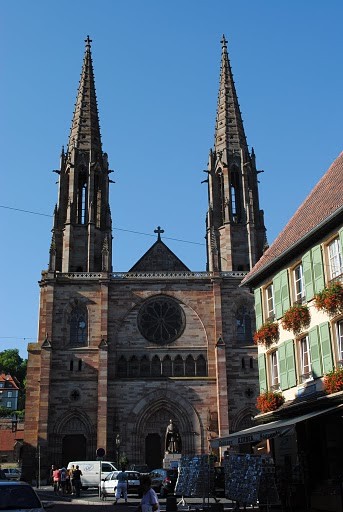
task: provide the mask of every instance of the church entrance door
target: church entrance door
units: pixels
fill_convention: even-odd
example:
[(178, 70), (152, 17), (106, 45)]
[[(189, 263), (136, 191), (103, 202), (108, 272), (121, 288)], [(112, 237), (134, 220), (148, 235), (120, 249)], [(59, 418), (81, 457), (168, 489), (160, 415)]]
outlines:
[(146, 463), (150, 470), (156, 469), (162, 467), (161, 442), (161, 438), (159, 434), (155, 433), (150, 433), (146, 436), (145, 443)]
[(62, 443), (62, 464), (66, 467), (69, 462), (74, 461), (79, 461), (86, 460), (86, 439), (84, 435), (80, 434), (75, 434), (71, 435), (64, 435)]

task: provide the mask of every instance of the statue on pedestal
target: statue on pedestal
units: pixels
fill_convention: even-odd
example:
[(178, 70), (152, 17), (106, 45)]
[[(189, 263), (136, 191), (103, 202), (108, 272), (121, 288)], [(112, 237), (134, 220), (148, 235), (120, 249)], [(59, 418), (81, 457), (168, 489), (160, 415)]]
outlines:
[(166, 430), (165, 441), (165, 452), (171, 454), (176, 454), (181, 453), (182, 447), (181, 437), (179, 431), (177, 427), (173, 422), (171, 418), (170, 421), (168, 425)]

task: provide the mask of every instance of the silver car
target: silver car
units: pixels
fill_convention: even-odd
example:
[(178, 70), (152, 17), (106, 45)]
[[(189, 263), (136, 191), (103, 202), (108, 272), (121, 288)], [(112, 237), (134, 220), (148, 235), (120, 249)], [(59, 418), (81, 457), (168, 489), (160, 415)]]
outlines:
[[(113, 496), (115, 495), (118, 483), (117, 476), (120, 471), (115, 471), (106, 476), (106, 478), (102, 480), (101, 485), (101, 498), (104, 499), (108, 496)], [(140, 478), (140, 474), (135, 471), (124, 471), (127, 475), (128, 494), (134, 493), (133, 494), (141, 495)]]
[(0, 508), (1, 512), (5, 512), (9, 511), (14, 512), (21, 512), (27, 510), (31, 512), (44, 512), (44, 510), (53, 506), (53, 503), (46, 503), (43, 505), (33, 488), (27, 482), (11, 481), (0, 481)]

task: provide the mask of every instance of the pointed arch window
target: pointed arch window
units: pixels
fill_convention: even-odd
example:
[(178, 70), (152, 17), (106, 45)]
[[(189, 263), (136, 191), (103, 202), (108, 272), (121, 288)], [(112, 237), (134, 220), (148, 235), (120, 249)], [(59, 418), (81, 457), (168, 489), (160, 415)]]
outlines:
[(166, 377), (171, 377), (172, 375), (172, 361), (169, 355), (167, 355), (163, 358), (162, 365), (162, 375)]
[(160, 376), (161, 374), (161, 363), (159, 358), (156, 354), (152, 359), (151, 366), (151, 372), (152, 376)]
[(240, 217), (239, 191), (239, 175), (238, 170), (235, 166), (231, 171), (230, 188), (230, 210), (231, 218), (233, 222), (238, 222)]
[(251, 318), (247, 307), (244, 305), (237, 309), (236, 314), (236, 331), (237, 341), (241, 342), (252, 343), (252, 337)]
[(70, 344), (74, 346), (83, 346), (87, 344), (87, 313), (84, 309), (76, 308), (71, 312), (70, 325)]
[(140, 361), (140, 376), (143, 377), (149, 377), (150, 375), (150, 362), (147, 356), (143, 356)]
[(184, 375), (184, 362), (181, 356), (179, 355), (177, 355), (174, 360), (173, 367), (174, 367), (174, 371), (173, 373), (175, 377), (183, 377)]
[(195, 376), (195, 362), (193, 356), (189, 355), (188, 355), (185, 362), (185, 374), (187, 377), (191, 376)]
[(129, 361), (129, 368), (128, 366), (129, 373), (129, 377), (138, 377), (139, 375), (139, 362), (136, 356), (132, 356)]
[(77, 198), (77, 222), (80, 224), (86, 224), (88, 215), (88, 198), (87, 175), (85, 169), (81, 169), (79, 175), (78, 183)]
[(206, 376), (207, 374), (207, 366), (206, 361), (203, 355), (199, 355), (196, 361), (196, 375), (199, 376)]
[(117, 364), (117, 375), (119, 378), (123, 378), (127, 377), (127, 361), (125, 357), (123, 356), (121, 356)]

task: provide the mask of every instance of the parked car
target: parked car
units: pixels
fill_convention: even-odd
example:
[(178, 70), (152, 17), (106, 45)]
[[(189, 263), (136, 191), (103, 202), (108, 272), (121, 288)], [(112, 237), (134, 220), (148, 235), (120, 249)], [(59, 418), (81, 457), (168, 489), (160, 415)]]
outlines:
[(19, 480), (21, 475), (21, 471), (19, 469), (15, 468), (4, 468), (3, 471), (5, 474), (7, 479), (10, 480)]
[(12, 512), (22, 512), (26, 510), (33, 512), (43, 512), (48, 508), (52, 507), (54, 503), (42, 503), (33, 488), (27, 482), (11, 481), (0, 481), (0, 510), (3, 512), (11, 511)]
[[(120, 471), (115, 471), (107, 475), (107, 477), (102, 480), (101, 485), (101, 498), (104, 499), (108, 496), (113, 496), (115, 495), (118, 483), (117, 476)], [(128, 494), (135, 494), (141, 497), (141, 490), (140, 473), (133, 471), (125, 471), (128, 477)]]
[[(86, 490), (90, 487), (99, 487), (100, 479), (100, 461), (72, 461), (74, 462), (69, 462), (67, 468), (68, 470), (72, 468), (73, 465), (76, 469), (77, 464), (82, 472), (81, 481), (82, 488)], [(108, 474), (114, 471), (118, 471), (113, 462), (105, 461), (101, 461), (101, 479), (105, 478)]]
[(138, 472), (142, 474), (149, 474), (149, 469), (147, 464), (140, 464), (142, 465), (136, 464), (132, 464), (130, 467), (130, 471), (134, 471)]
[(167, 469), (159, 468), (155, 469), (149, 473), (151, 480), (152, 484), (152, 488), (157, 492), (158, 492), (163, 496), (174, 492), (175, 487), (178, 475), (178, 469)]

